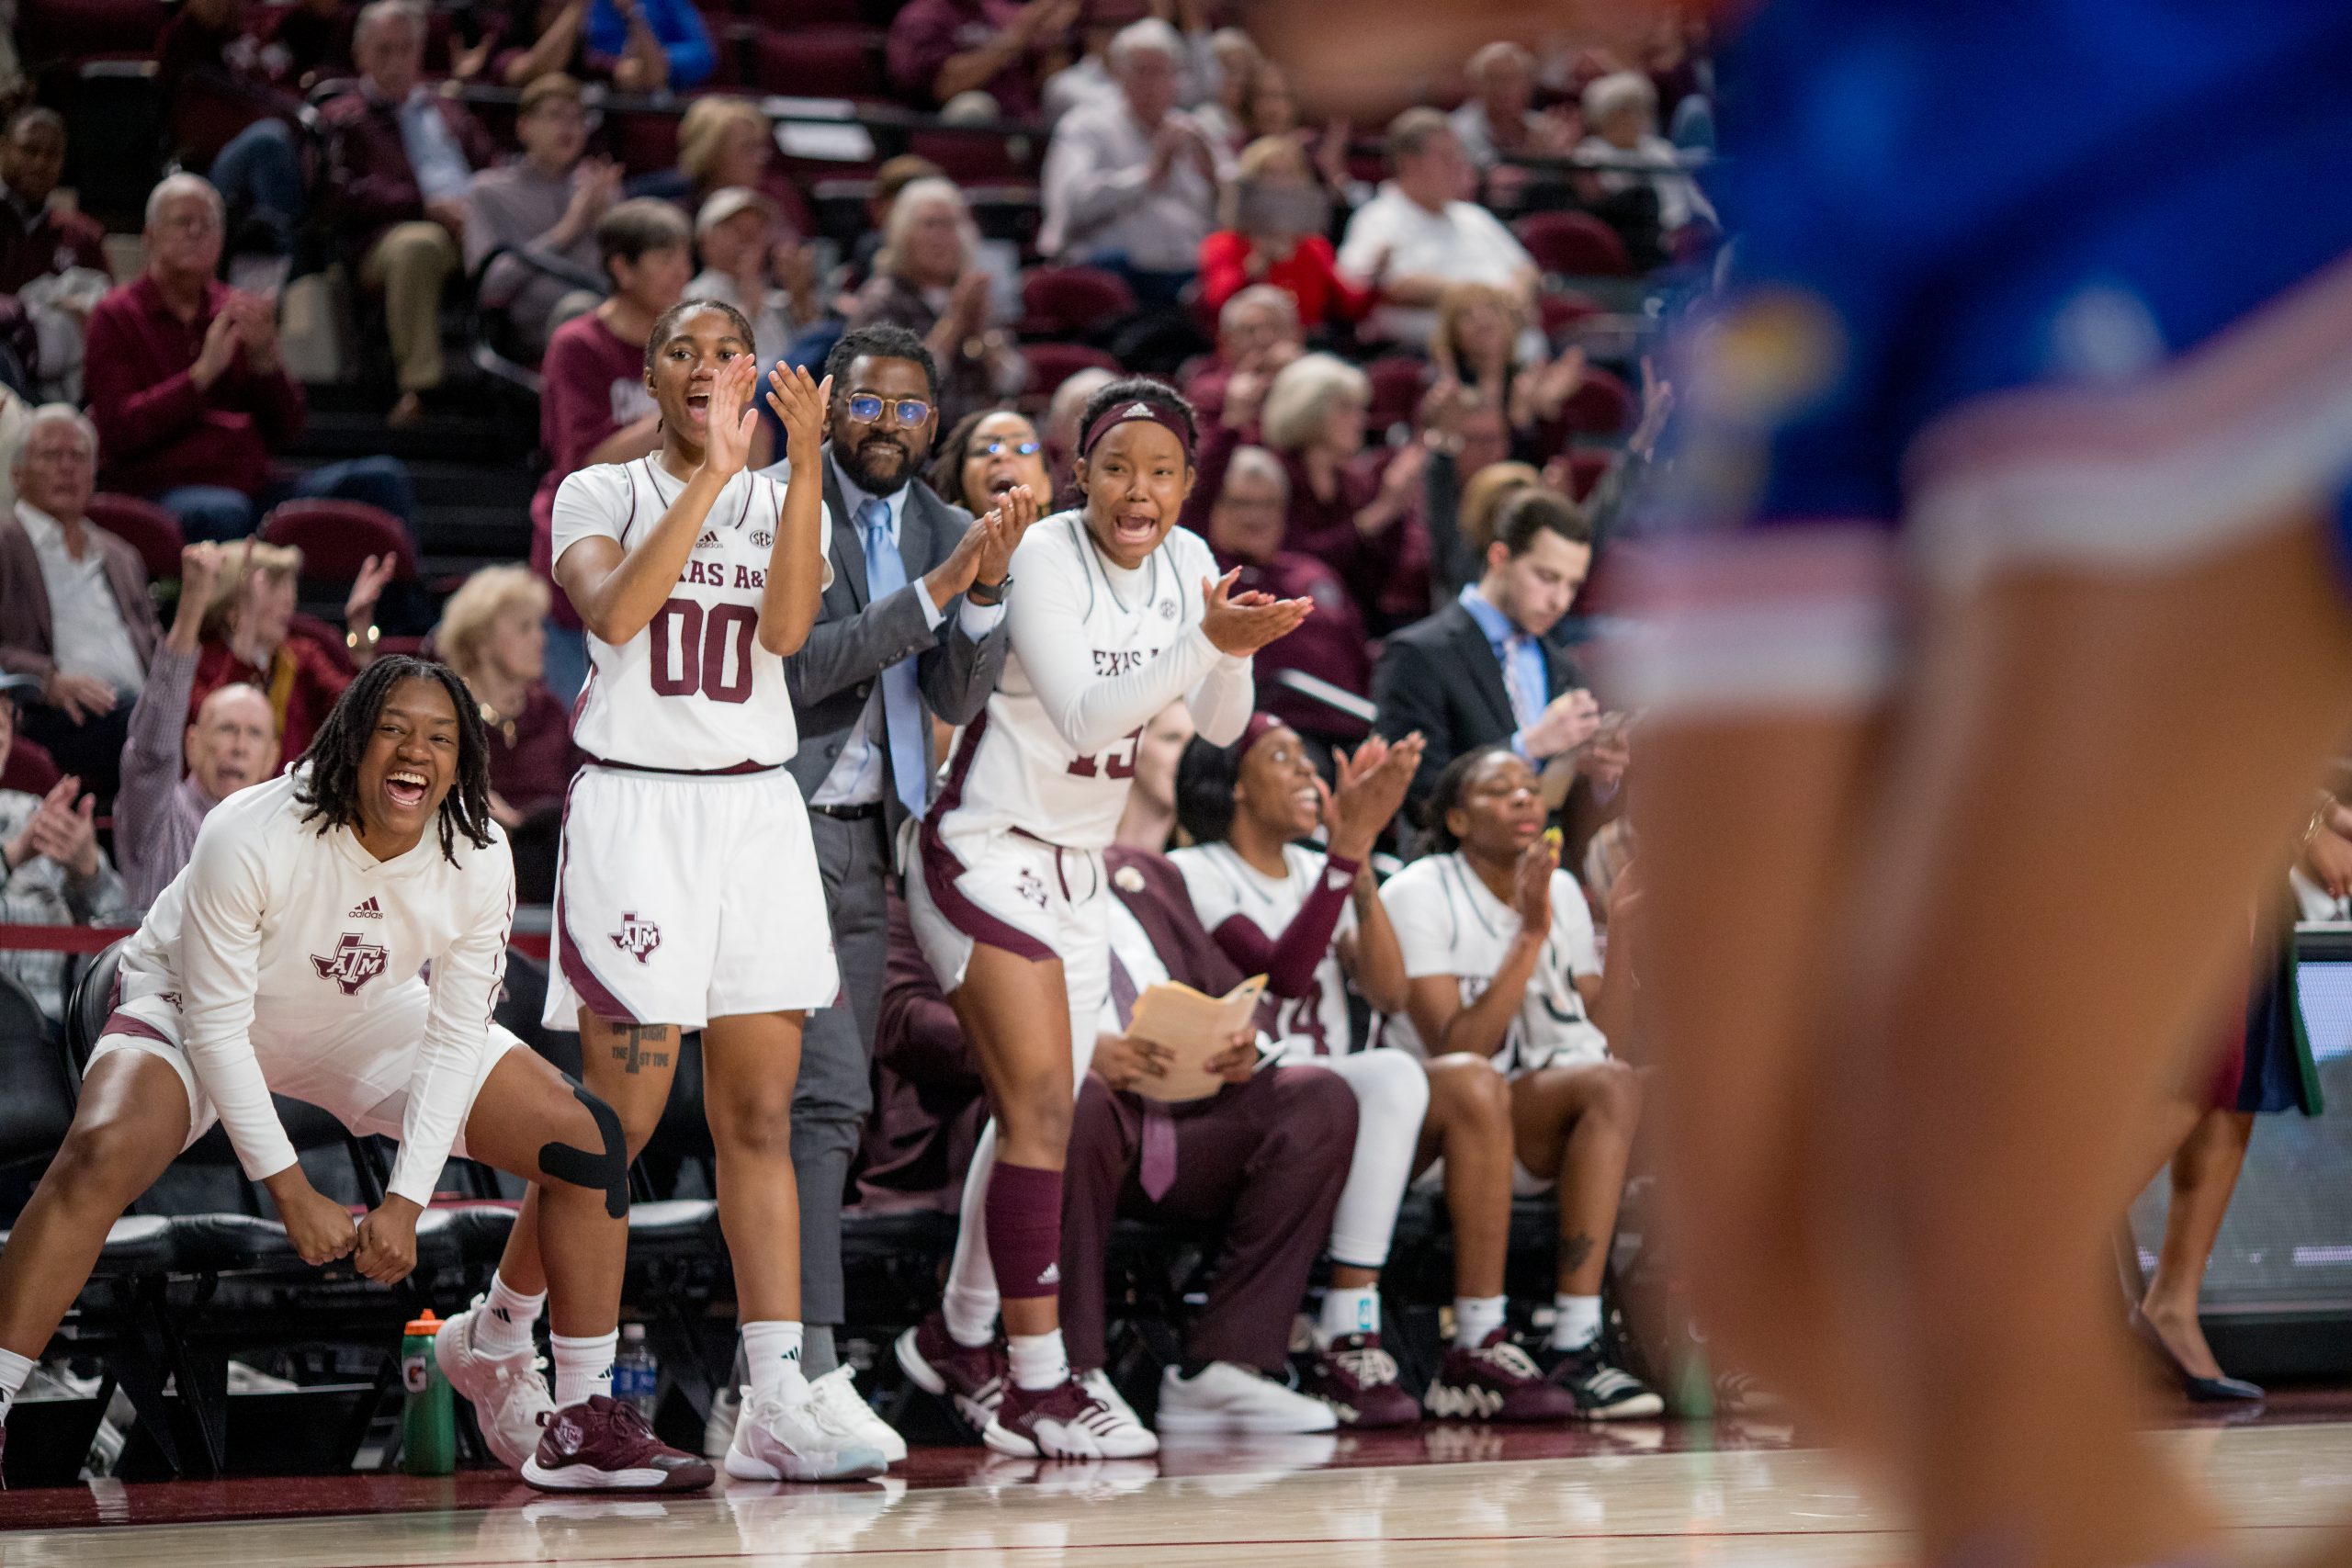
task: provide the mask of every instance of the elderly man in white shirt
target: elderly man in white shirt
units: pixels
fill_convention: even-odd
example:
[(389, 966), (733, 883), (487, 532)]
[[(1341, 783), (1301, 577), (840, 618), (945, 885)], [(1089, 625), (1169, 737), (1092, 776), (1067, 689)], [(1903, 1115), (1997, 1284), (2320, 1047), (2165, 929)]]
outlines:
[(143, 564), (130, 545), (88, 522), (85, 513), (96, 481), (96, 434), (89, 420), (68, 404), (49, 404), (33, 412), (12, 468), (18, 500), (0, 523), (0, 670), (38, 680), (38, 698), (25, 708), (24, 733), (49, 750), (62, 771), (80, 775), (106, 806), (115, 792), (130, 701), (141, 688), (159, 634)]
[(1447, 117), (1434, 108), (1417, 107), (1399, 114), (1387, 129), (1387, 147), (1394, 177), (1351, 220), (1337, 258), (1340, 270), (1379, 291), (1380, 301), (1366, 322), (1368, 336), (1425, 350), (1436, 325), (1435, 302), (1448, 286), (1467, 281), (1504, 288), (1532, 303), (1540, 271), (1522, 245), (1494, 215), (1467, 198), (1476, 186), (1476, 170)]
[(1154, 18), (1133, 23), (1114, 38), (1106, 55), (1120, 94), (1083, 102), (1062, 118), (1051, 135), (1043, 172), (1044, 216), (1039, 249), (1057, 262), (1096, 265), (1123, 274), (1146, 305), (1171, 305), (1197, 271), (1199, 247), (1214, 226), (1222, 164), (1216, 145), (1192, 115), (1177, 107), (1186, 53), (1182, 39), (1170, 24)]

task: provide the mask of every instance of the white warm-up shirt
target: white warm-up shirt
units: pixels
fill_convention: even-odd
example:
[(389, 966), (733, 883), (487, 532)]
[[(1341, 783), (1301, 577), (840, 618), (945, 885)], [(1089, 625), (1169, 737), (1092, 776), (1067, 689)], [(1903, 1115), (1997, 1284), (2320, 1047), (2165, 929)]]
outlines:
[[(1182, 872), (1190, 897), (1204, 928), (1214, 934), (1227, 920), (1238, 917), (1254, 925), (1269, 942), (1278, 942), (1317, 886), (1328, 858), (1322, 852), (1294, 842), (1283, 847), (1287, 875), (1276, 881), (1258, 871), (1225, 842), (1175, 849), (1167, 857)], [(1343, 905), (1330, 942), (1314, 972), (1314, 989), (1307, 996), (1280, 998), (1275, 1026), (1268, 1032), (1285, 1045), (1302, 1046), (1316, 1055), (1346, 1055), (1354, 1048), (1345, 978), (1338, 955), (1340, 942), (1352, 937), (1358, 926), (1352, 898)]]
[[(713, 504), (673, 595), (647, 626), (619, 648), (588, 635), (591, 674), (575, 713), (574, 740), (591, 759), (662, 771), (700, 773), (782, 764), (796, 752), (797, 728), (782, 657), (761, 649), (757, 637), (759, 611), (786, 490), (786, 482), (745, 470), (731, 478)], [(627, 549), (657, 525), (685, 486), (651, 455), (622, 465), (594, 465), (569, 475), (560, 487), (552, 510), (552, 561), (589, 535), (611, 538)], [(821, 583), (831, 583), (832, 568), (822, 553), (831, 536), (831, 519), (820, 513), (816, 546)]]
[[(1468, 1007), (1484, 993), (1522, 925), (1517, 912), (1493, 894), (1458, 852), (1429, 856), (1407, 865), (1382, 886), (1382, 899), (1396, 935), (1408, 980), (1443, 974), (1458, 977), (1462, 1006)], [(1595, 931), (1585, 899), (1575, 879), (1566, 871), (1555, 871), (1552, 888), (1552, 925), (1512, 1024), (1493, 1059), (1511, 1076), (1550, 1065), (1573, 1066), (1607, 1059), (1607, 1040), (1589, 1018), (1574, 980), (1601, 973)], [(1388, 1018), (1384, 1040), (1430, 1055), (1407, 1013)]]
[(413, 990), (428, 989), (429, 1010), (422, 1038), (378, 1064), (385, 1099), (407, 1089), (401, 1145), (388, 1190), (426, 1204), (463, 1124), (501, 988), (514, 898), (513, 863), (503, 831), (481, 849), (458, 837), (454, 865), (442, 852), (437, 821), (408, 853), (379, 863), (348, 829), (301, 821), (298, 771), (233, 794), (206, 816), (188, 863), (158, 898), (121, 954), (119, 1010), (180, 1044), (249, 1176), (258, 1181), (294, 1165), (297, 1156), (270, 1100), (273, 1087), (300, 1099), (306, 1067), (330, 1055), (348, 1066), (345, 1041), (365, 1036), (372, 1014), (413, 1002)]
[[(1433, 276), (1458, 283), (1475, 282), (1507, 287), (1535, 267), (1532, 258), (1509, 229), (1487, 209), (1467, 201), (1451, 201), (1439, 212), (1430, 211), (1402, 193), (1391, 182), (1351, 217), (1337, 256), (1338, 268), (1362, 282), (1373, 280), (1385, 255), (1388, 277)], [(1435, 307), (1385, 305), (1376, 306), (1367, 323), (1373, 336), (1426, 347), (1437, 325)]]
[(1175, 527), (1140, 567), (1127, 571), (1105, 560), (1075, 510), (1033, 525), (1013, 555), (1008, 608), (1010, 650), (995, 694), (958, 738), (946, 784), (932, 808), (944, 833), (1015, 829), (1067, 849), (1099, 851), (1112, 843), (1132, 782), (1136, 744), (1144, 726), (1172, 701), (1186, 700), (1199, 734), (1219, 745), (1238, 739), (1255, 703), (1250, 662), (1223, 655), (1202, 632), (1203, 584), (1221, 576), (1205, 542)]

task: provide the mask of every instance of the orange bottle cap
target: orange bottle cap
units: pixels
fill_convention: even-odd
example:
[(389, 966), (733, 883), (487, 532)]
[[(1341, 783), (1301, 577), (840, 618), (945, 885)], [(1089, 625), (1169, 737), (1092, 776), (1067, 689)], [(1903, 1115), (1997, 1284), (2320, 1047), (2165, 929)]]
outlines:
[(435, 1336), (442, 1325), (428, 1307), (420, 1317), (405, 1325), (404, 1336), (430, 1337)]

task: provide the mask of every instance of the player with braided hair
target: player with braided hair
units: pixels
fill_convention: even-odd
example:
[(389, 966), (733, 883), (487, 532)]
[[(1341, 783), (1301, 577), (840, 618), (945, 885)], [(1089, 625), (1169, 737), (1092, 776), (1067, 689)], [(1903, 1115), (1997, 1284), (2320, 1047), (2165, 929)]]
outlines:
[[(281, 778), (238, 792), (206, 817), (187, 864), (120, 950), (119, 998), (90, 1055), (73, 1126), (0, 1254), (0, 1419), (86, 1279), (113, 1223), (181, 1151), (220, 1121), (250, 1179), (268, 1189), (294, 1249), (314, 1267), (348, 1257), (363, 1277), (395, 1283), (415, 1268), (417, 1222), (449, 1156), (472, 1157), (535, 1182), (529, 1217), (547, 1270), (559, 1356), (560, 1404), (520, 1463), (526, 1480), (547, 1490), (680, 1490), (709, 1484), (710, 1466), (658, 1442), (633, 1408), (606, 1398), (626, 1245), (626, 1163), (616, 1114), (494, 1024), (514, 905), (513, 860), (488, 812), (487, 741), (477, 706), (447, 669), (418, 659), (384, 658), (347, 688), (302, 759)], [(356, 1134), (395, 1136), (401, 1147), (381, 1202), (362, 1220), (311, 1186), (271, 1101), (278, 1091), (322, 1107)], [(565, 1343), (592, 1348), (572, 1366), (560, 1359)]]

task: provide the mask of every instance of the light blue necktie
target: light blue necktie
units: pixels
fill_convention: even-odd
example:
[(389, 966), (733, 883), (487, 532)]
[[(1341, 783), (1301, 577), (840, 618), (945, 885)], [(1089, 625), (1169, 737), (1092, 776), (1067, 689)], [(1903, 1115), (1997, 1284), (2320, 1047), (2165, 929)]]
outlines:
[[(923, 722), (913, 658), (888, 666), (880, 676), (888, 748), (897, 795), (913, 816), (921, 817), (926, 807), (928, 778), (922, 727)], [(876, 603), (907, 585), (903, 561), (888, 529), (888, 511), (886, 502), (870, 498), (860, 504), (856, 516), (863, 535), (870, 602)]]

